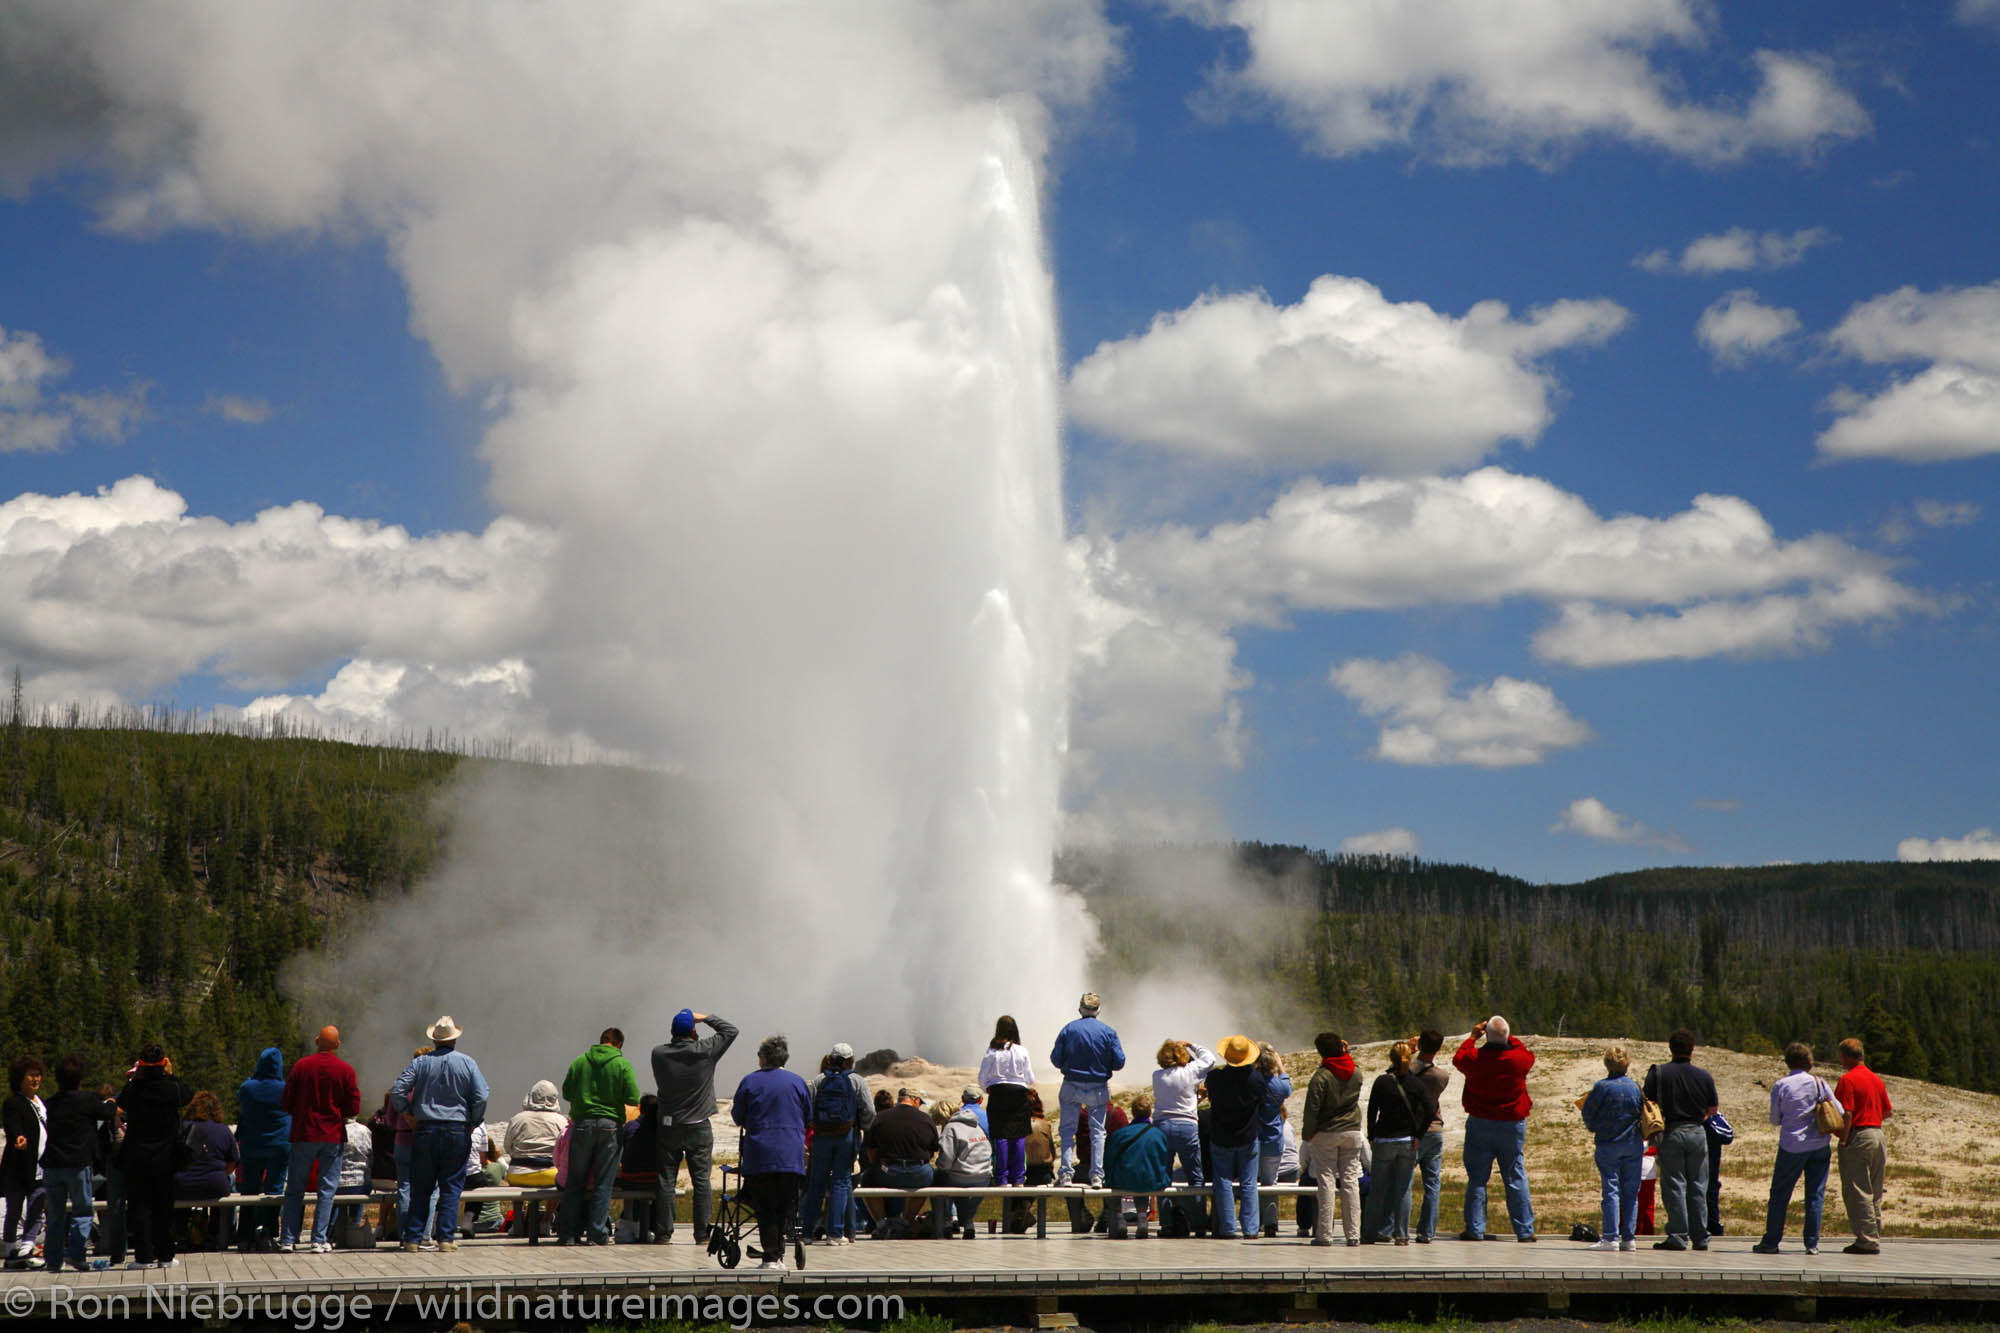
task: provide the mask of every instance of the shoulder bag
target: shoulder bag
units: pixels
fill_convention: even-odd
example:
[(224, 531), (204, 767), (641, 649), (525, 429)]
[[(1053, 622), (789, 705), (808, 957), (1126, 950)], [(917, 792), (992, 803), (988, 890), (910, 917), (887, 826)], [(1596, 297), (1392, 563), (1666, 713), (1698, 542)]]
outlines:
[[(1644, 1095), (1642, 1090), (1642, 1100), (1639, 1118), (1639, 1129), (1641, 1138), (1649, 1140), (1662, 1134), (1666, 1126), (1663, 1113), (1655, 1101)], [(1649, 1073), (1656, 1072), (1657, 1066), (1649, 1068)]]
[(1838, 1136), (1844, 1133), (1848, 1127), (1848, 1114), (1833, 1096), (1823, 1079), (1816, 1079), (1816, 1084), (1821, 1095), (1814, 1108), (1814, 1126), (1817, 1133), (1830, 1136)]

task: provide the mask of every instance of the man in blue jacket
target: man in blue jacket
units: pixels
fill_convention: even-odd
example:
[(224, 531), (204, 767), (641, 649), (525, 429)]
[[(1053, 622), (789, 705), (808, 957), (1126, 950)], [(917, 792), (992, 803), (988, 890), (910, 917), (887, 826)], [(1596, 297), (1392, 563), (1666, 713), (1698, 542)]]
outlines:
[(1060, 1114), (1060, 1163), (1057, 1185), (1068, 1185), (1074, 1177), (1074, 1147), (1079, 1111), (1085, 1116), (1090, 1136), (1091, 1187), (1103, 1186), (1109, 1077), (1123, 1067), (1126, 1058), (1116, 1032), (1097, 1018), (1101, 1002), (1098, 994), (1087, 992), (1079, 998), (1079, 1017), (1062, 1028), (1051, 1053), (1051, 1062), (1064, 1076), (1059, 1092)]

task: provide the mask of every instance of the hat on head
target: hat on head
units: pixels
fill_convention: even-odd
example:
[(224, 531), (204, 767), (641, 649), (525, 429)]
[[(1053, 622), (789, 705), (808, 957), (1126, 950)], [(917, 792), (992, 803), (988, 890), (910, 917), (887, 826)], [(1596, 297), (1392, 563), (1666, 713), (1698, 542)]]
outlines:
[(1102, 1001), (1096, 992), (1084, 992), (1079, 1000), (1079, 1010), (1086, 1015), (1093, 1016), (1098, 1012)]
[(1258, 1047), (1247, 1036), (1236, 1034), (1225, 1039), (1218, 1047), (1218, 1053), (1229, 1065), (1239, 1067), (1251, 1064), (1258, 1054)]
[(917, 1090), (907, 1087), (903, 1087), (898, 1090), (897, 1101), (912, 1101), (919, 1105), (925, 1104), (925, 1100)]
[(449, 1042), (457, 1040), (462, 1034), (462, 1028), (448, 1015), (443, 1015), (429, 1028), (426, 1035), (434, 1042)]
[(975, 1084), (968, 1084), (963, 1087), (961, 1094), (961, 1101), (966, 1104), (972, 1104), (980, 1102), (984, 1095), (983, 1090)]
[(671, 1026), (672, 1033), (677, 1036), (684, 1035), (691, 1035), (695, 1029), (695, 1023), (692, 1010), (688, 1008), (684, 1008), (674, 1015)]
[(829, 1053), (837, 1060), (852, 1060), (854, 1056), (853, 1047), (847, 1042), (836, 1042)]

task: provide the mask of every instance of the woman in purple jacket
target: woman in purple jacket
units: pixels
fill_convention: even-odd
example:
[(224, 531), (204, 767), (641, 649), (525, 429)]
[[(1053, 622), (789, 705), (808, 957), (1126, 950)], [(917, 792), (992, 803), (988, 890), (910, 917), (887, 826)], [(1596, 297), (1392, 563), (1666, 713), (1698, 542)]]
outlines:
[(740, 1081), (731, 1105), (731, 1120), (741, 1128), (740, 1161), (745, 1187), (758, 1221), (759, 1245), (764, 1270), (783, 1271), (786, 1224), (796, 1211), (805, 1170), (805, 1132), (810, 1114), (810, 1099), (804, 1079), (783, 1067), (789, 1060), (788, 1042), (782, 1035), (767, 1037), (758, 1048), (759, 1069)]

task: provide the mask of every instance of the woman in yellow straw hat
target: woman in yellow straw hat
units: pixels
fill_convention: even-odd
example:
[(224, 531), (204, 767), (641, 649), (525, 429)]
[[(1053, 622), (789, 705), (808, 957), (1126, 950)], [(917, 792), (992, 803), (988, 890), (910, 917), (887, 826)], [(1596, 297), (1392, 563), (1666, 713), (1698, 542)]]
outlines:
[(1210, 1073), (1207, 1080), (1210, 1105), (1210, 1156), (1215, 1175), (1213, 1190), (1216, 1212), (1216, 1234), (1221, 1237), (1254, 1239), (1258, 1233), (1260, 1216), (1258, 1194), (1259, 1142), (1269, 1077), (1257, 1066), (1258, 1045), (1245, 1035), (1235, 1034), (1221, 1041), (1216, 1051), (1224, 1063)]

